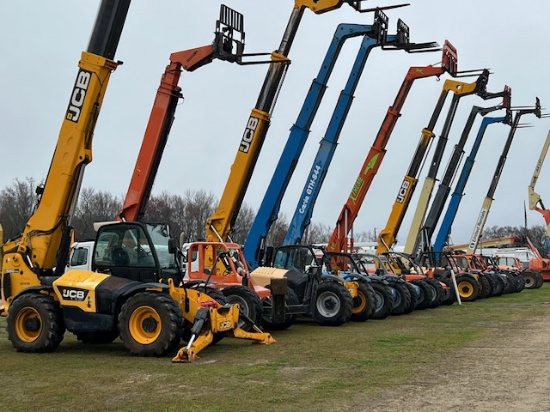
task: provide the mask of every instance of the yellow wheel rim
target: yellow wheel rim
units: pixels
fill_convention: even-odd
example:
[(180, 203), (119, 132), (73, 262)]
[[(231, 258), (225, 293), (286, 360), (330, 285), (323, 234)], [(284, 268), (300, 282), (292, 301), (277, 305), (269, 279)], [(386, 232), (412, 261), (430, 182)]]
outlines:
[(362, 313), (362, 312), (365, 308), (366, 304), (366, 299), (364, 295), (358, 289), (357, 294), (357, 296), (353, 298), (353, 305), (352, 312), (353, 314)]
[(153, 308), (149, 306), (144, 306), (138, 308), (133, 312), (129, 321), (129, 329), (132, 336), (139, 344), (149, 344), (155, 341), (159, 337), (161, 330), (161, 320), (157, 311)]
[(458, 284), (458, 287), (461, 297), (466, 298), (468, 298), (472, 296), (474, 292), (474, 288), (473, 287), (469, 282), (463, 281)]
[(36, 309), (31, 307), (26, 307), (21, 309), (17, 315), (15, 321), (15, 330), (18, 337), (21, 340), (28, 343), (35, 341), (40, 335), (42, 331), (42, 320), (40, 315)]

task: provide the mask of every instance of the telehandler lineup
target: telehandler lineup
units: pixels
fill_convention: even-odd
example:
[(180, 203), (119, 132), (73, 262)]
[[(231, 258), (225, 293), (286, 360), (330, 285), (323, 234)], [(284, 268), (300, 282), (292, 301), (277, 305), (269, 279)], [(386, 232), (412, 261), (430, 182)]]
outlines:
[[(66, 328), (84, 342), (100, 343), (112, 341), (119, 335), (130, 353), (142, 356), (163, 356), (175, 349), (184, 337), (188, 344), (174, 356), (173, 362), (193, 361), (200, 350), (224, 336), (247, 338), (266, 344), (274, 342), (270, 334), (264, 332), (239, 313), (239, 306), (222, 304), (205, 293), (180, 286), (182, 273), (174, 261), (175, 241), (170, 238), (166, 226), (131, 222), (110, 223), (98, 229), (91, 270), (73, 270), (63, 273), (72, 236), (70, 221), (78, 195), (84, 168), (92, 159), (91, 147), (94, 128), (111, 73), (120, 63), (113, 60), (131, 1), (102, 0), (88, 49), (82, 55), (77, 76), (46, 181), (42, 189), (39, 203), (20, 237), (8, 241), (3, 246), (1, 315), (7, 316), (8, 337), (17, 350), (25, 352), (45, 352), (54, 350), (62, 341)], [(221, 9), (231, 22), (239, 22), (239, 15), (229, 9)], [(250, 333), (240, 328), (243, 322), (249, 324)], [(221, 41), (226, 40), (220, 30)]]
[[(94, 224), (97, 234), (93, 245), (73, 248), (73, 261), (88, 262), (81, 269), (66, 266), (74, 236), (71, 223), (86, 165), (92, 161), (93, 133), (111, 74), (122, 62), (114, 60), (131, 0), (102, 0), (87, 50), (83, 51), (45, 184), (37, 189), (38, 205), (20, 235), (3, 243), (0, 249), (0, 316), (6, 317), (8, 337), (16, 351), (41, 353), (56, 350), (68, 330), (84, 343), (109, 343), (120, 337), (128, 352), (140, 356), (164, 356), (175, 353), (172, 362), (192, 362), (201, 350), (225, 337), (241, 338), (268, 345), (276, 340), (261, 328), (276, 330), (289, 328), (299, 315), (311, 317), (320, 325), (339, 326), (350, 320), (365, 321), (455, 302), (447, 282), (442, 284), (424, 274), (422, 267), (407, 254), (398, 254), (391, 250), (411, 196), (447, 94), (455, 93), (430, 170), (433, 182), (460, 97), (476, 93), (485, 99), (503, 95), (486, 93), (488, 71), (484, 70), (474, 84), (447, 80), (428, 126), (424, 129), (410, 168), (401, 186), (385, 229), (379, 233), (377, 254), (372, 256), (352, 254), (353, 242), (347, 238), (365, 196), (385, 154), (385, 147), (414, 79), (445, 74), (458, 76), (456, 49), (446, 40), (441, 66), (411, 67), (384, 121), (326, 248), (299, 244), (310, 217), (371, 48), (433, 51), (437, 43), (410, 43), (408, 26), (399, 19), (396, 35), (387, 34), (388, 19), (383, 11), (408, 5), (364, 8), (365, 0), (296, 0), (278, 50), (271, 53), (268, 61), (244, 61), (248, 57), (262, 56), (268, 53), (244, 54), (244, 16), (222, 4), (212, 45), (172, 53), (160, 83), (123, 207), (113, 221)], [(256, 104), (249, 117), (218, 206), (206, 223), (207, 240), (185, 244), (181, 250), (166, 224), (142, 222), (182, 90), (178, 83), (183, 70), (191, 72), (216, 59), (241, 64), (270, 64)], [(318, 15), (338, 9), (346, 3), (359, 13), (375, 12), (373, 25), (339, 24), (318, 75), (314, 80), (288, 140), (244, 247), (231, 242), (230, 236), (267, 133), (270, 119), (290, 63), (288, 56), (306, 8)], [(363, 36), (363, 41), (345, 88), (342, 92), (310, 175), (316, 174), (315, 185), (307, 183), (283, 246), (267, 249), (265, 241), (305, 143), (342, 45), (348, 38)], [(532, 113), (542, 118), (539, 100), (533, 108), (518, 109), (488, 196), (491, 201), (507, 152), (522, 114)], [(541, 166), (537, 166), (530, 188), (531, 205), (543, 204), (533, 190)], [(444, 220), (447, 239), (458, 203)], [(461, 194), (476, 152), (464, 168), (465, 180), (456, 190)], [(443, 182), (446, 195), (450, 191), (451, 170)], [(434, 226), (423, 244), (428, 251)], [(493, 122), (510, 123), (509, 115)], [(465, 141), (464, 137), (455, 150), (461, 153)], [(485, 114), (506, 105), (478, 111)], [(547, 142), (539, 161), (541, 165), (548, 146)], [(454, 168), (460, 161), (452, 158)]]

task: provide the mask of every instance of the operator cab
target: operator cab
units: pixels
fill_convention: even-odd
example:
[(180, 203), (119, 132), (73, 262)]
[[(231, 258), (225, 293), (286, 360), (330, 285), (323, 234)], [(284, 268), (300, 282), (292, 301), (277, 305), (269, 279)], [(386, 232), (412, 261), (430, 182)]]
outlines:
[(92, 269), (97, 271), (132, 280), (144, 282), (157, 282), (161, 280), (166, 282), (167, 278), (172, 278), (177, 286), (181, 281), (181, 274), (176, 266), (174, 241), (170, 238), (168, 226), (163, 224), (145, 224), (138, 222), (120, 222), (101, 226), (98, 231), (93, 256)]

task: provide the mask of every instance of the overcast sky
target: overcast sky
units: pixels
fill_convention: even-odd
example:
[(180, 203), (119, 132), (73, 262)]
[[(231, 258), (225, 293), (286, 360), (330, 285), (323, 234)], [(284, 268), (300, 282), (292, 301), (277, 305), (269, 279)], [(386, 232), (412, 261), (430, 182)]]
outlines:
[[(29, 0), (0, 2), (0, 136), (2, 147), (0, 189), (12, 184), (14, 180), (30, 177), (40, 181), (46, 176), (76, 73), (81, 51), (87, 47), (100, 1)], [(125, 63), (112, 74), (93, 142), (94, 161), (87, 167), (83, 186), (125, 195), (160, 78), (171, 53), (212, 43), (220, 2), (210, 0), (194, 1), (160, 0), (132, 2), (115, 58)], [(487, 90), (498, 93), (506, 84), (512, 88), (513, 105), (532, 105), (538, 95), (544, 106), (550, 107), (548, 48), (550, 36), (550, 3), (538, 0), (523, 1), (499, 0), (448, 2), (433, 0), (411, 0), (408, 7), (386, 11), (390, 19), (390, 33), (394, 33), (398, 17), (409, 25), (413, 42), (450, 40), (458, 50), (460, 70), (490, 68), (492, 73)], [(166, 191), (174, 195), (201, 188), (221, 196), (249, 114), (256, 102), (267, 70), (267, 65), (240, 66), (216, 60), (194, 72), (183, 73), (180, 82), (185, 99), (178, 108), (171, 134), (155, 183), (153, 195)], [(376, 49), (370, 55), (313, 215), (313, 220), (333, 227), (389, 106), (393, 104), (397, 92), (409, 67), (439, 63), (441, 53), (417, 54)], [(315, 78), (338, 23), (372, 24), (373, 14), (359, 14), (346, 4), (339, 9), (319, 16), (306, 9), (290, 54), (291, 64), (272, 117), (272, 122), (244, 201), (254, 209), (258, 209), (278, 159), (313, 79)], [(397, 190), (408, 168), (422, 129), (427, 125), (444, 82), (432, 77), (415, 81), (387, 147), (387, 153), (356, 222), (355, 232), (381, 230), (386, 224)], [(549, 127), (549, 120), (528, 115), (522, 118), (534, 127), (517, 130), (486, 226), (523, 225), (523, 206), (527, 199), (527, 187)], [(348, 40), (339, 58), (305, 148), (281, 206), (281, 211), (291, 218), (339, 94), (345, 84), (362, 39)], [(452, 237), (456, 244), (468, 241), (508, 133), (507, 125), (489, 125), (453, 228)], [(232, 0), (224, 3), (245, 15), (246, 52), (270, 52), (278, 48), (294, 4), (292, 0)], [(439, 175), (444, 172), (449, 154), (459, 137), (472, 106), (491, 106), (498, 103), (471, 96), (461, 99)], [(397, 239), (404, 244), (427, 167), (426, 166)], [(550, 203), (550, 166), (544, 166), (536, 190)], [(535, 212), (528, 212), (529, 225), (542, 224), (544, 220)], [(471, 132), (466, 155), (479, 127), (479, 117)], [(364, 4), (372, 7), (398, 3), (373, 0)], [(438, 135), (447, 111), (447, 104), (434, 131)]]

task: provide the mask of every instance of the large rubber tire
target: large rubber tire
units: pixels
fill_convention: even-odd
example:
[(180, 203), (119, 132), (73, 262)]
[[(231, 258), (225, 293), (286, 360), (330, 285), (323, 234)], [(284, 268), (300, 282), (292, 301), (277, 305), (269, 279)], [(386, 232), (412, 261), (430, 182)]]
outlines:
[(537, 274), (539, 272), (535, 272), (530, 270), (526, 270), (521, 273), (521, 275), (524, 280), (524, 285), (525, 289), (535, 289), (538, 283)]
[(419, 297), (417, 293), (417, 289), (415, 287), (411, 282), (405, 281), (404, 284), (407, 288), (408, 289), (411, 296), (411, 303), (409, 307), (405, 310), (404, 314), (408, 314), (414, 311), (416, 308), (419, 302)]
[(537, 278), (535, 273), (531, 271), (528, 270), (521, 273), (521, 275), (524, 280), (524, 288), (527, 289), (534, 289), (537, 284)]
[(384, 319), (391, 314), (391, 305), (392, 303), (391, 292), (385, 285), (378, 283), (373, 282), (370, 284), (373, 290), (374, 306), (373, 310), (372, 319), (375, 319), (379, 320)]
[(65, 329), (61, 311), (58, 305), (51, 296), (34, 293), (28, 293), (17, 298), (10, 304), (7, 320), (7, 328), (8, 338), (11, 342), (13, 347), (19, 352), (26, 352), (37, 353), (50, 352), (56, 349), (63, 340)]
[(484, 274), (479, 274), (479, 282), (481, 286), (481, 287), (478, 294), (478, 299), (487, 298), (491, 296), (492, 294), (492, 284), (488, 278), (489, 278), (489, 276)]
[(392, 302), (391, 314), (394, 316), (399, 316), (406, 313), (411, 305), (411, 293), (406, 284), (407, 283), (397, 282), (390, 283), (390, 287), (394, 289), (396, 294), (395, 301)]
[(227, 299), (222, 290), (217, 289), (210, 287), (205, 287), (203, 286), (198, 290), (206, 294), (217, 302), (222, 306), (228, 303)]
[(107, 344), (112, 342), (119, 337), (119, 333), (118, 328), (116, 328), (110, 331), (92, 332), (83, 332), (75, 333), (77, 340), (87, 344)]
[(132, 295), (123, 305), (118, 316), (120, 336), (125, 346), (132, 354), (147, 357), (151, 356), (158, 357), (168, 354), (180, 343), (183, 333), (183, 319), (181, 311), (176, 302), (168, 295), (146, 291)]
[(451, 305), (457, 301), (454, 286), (452, 279), (445, 278), (447, 279), (438, 279), (442, 282), (448, 287), (444, 288), (443, 289), (443, 294), (442, 305)]
[(352, 311), (353, 303), (352, 298), (348, 290), (342, 284), (331, 281), (327, 281), (321, 283), (318, 287), (313, 316), (314, 320), (321, 326), (339, 326), (350, 320)]
[(508, 294), (513, 293), (516, 287), (516, 283), (514, 278), (512, 274), (507, 273), (506, 276), (506, 284), (504, 290), (504, 294)]
[(535, 289), (537, 289), (543, 286), (544, 282), (544, 279), (541, 272), (537, 271), (535, 271), (535, 272), (537, 279), (537, 285), (536, 283)]
[(353, 303), (352, 310), (351, 321), (358, 322), (363, 322), (367, 320), (373, 316), (374, 310), (375, 299), (374, 295), (374, 291), (370, 284), (368, 284), (362, 281), (357, 281), (359, 285), (357, 292), (357, 296), (353, 298)]
[[(262, 318), (262, 325), (264, 329), (269, 330), (284, 330), (289, 328), (295, 321), (297, 317), (295, 314), (285, 315), (285, 319), (283, 323), (274, 323), (272, 320), (272, 316), (264, 314)], [(294, 290), (289, 287), (286, 292), (285, 298), (285, 302), (287, 306), (294, 305), (299, 305), (300, 301)], [(271, 300), (270, 298), (263, 298), (262, 301), (263, 306), (270, 308), (272, 307)], [(271, 309), (268, 309), (267, 312), (271, 312)]]
[(515, 282), (515, 288), (513, 292), (514, 293), (518, 293), (522, 291), (525, 287), (525, 281), (523, 277), (519, 274), (515, 274), (513, 275)]
[(462, 302), (472, 302), (476, 300), (480, 289), (479, 282), (475, 279), (469, 276), (459, 275), (456, 279), (457, 284), (460, 297)]
[(421, 296), (416, 306), (416, 310), (424, 310), (428, 308), (431, 303), (435, 298), (436, 293), (434, 287), (422, 280), (414, 280), (410, 282), (419, 287), (421, 291)]
[(434, 297), (428, 306), (430, 308), (435, 308), (439, 307), (442, 303), (444, 294), (443, 287), (439, 281), (435, 279), (431, 278), (427, 278), (423, 280), (434, 288), (435, 295)]
[(506, 284), (506, 280), (501, 277), (500, 275), (496, 274), (492, 275), (493, 287), (492, 296), (497, 297), (502, 296)]
[[(240, 308), (240, 313), (245, 315), (253, 321), (256, 326), (260, 326), (262, 321), (262, 304), (260, 299), (256, 292), (246, 286), (240, 285), (225, 287), (222, 292), (226, 298), (228, 304), (239, 304)], [(243, 319), (239, 319), (239, 327), (244, 330), (249, 332), (253, 330), (253, 325)]]

